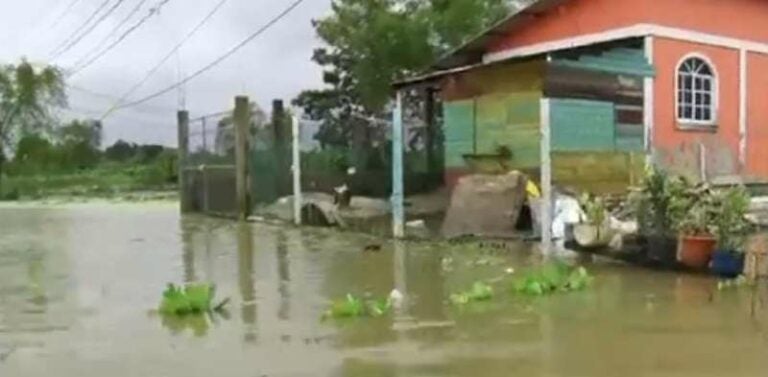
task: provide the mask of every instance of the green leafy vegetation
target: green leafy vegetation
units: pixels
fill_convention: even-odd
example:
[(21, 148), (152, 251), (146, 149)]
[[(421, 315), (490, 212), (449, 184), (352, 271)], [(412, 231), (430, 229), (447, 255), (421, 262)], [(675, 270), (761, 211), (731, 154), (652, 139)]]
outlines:
[(183, 287), (177, 286), (173, 284), (169, 284), (163, 294), (162, 300), (159, 307), (159, 312), (164, 315), (175, 315), (182, 316), (192, 314), (199, 314), (221, 310), (229, 300), (227, 298), (215, 306), (213, 303), (215, 292), (215, 286), (207, 283), (199, 283), (197, 284), (188, 284)]
[(333, 318), (336, 319), (365, 317), (380, 317), (386, 315), (392, 311), (392, 302), (388, 299), (380, 299), (375, 298), (367, 299), (355, 296), (351, 294), (347, 294), (347, 296), (343, 299), (332, 302), (330, 308), (323, 314), (323, 319)]
[(520, 278), (514, 281), (513, 286), (514, 292), (534, 296), (539, 296), (559, 292), (565, 292), (582, 290), (589, 286), (593, 281), (593, 277), (588, 273), (587, 269), (581, 266), (575, 267), (571, 267), (563, 263), (555, 262), (546, 264), (538, 269), (527, 273)]
[(455, 305), (465, 305), (474, 302), (488, 301), (492, 299), (494, 294), (493, 288), (489, 285), (480, 281), (476, 281), (468, 291), (451, 294), (449, 298), (451, 303)]
[(745, 286), (749, 286), (750, 284), (746, 276), (742, 275), (736, 278), (732, 279), (728, 279), (720, 280), (717, 285), (718, 291), (721, 291), (730, 289), (734, 289)]

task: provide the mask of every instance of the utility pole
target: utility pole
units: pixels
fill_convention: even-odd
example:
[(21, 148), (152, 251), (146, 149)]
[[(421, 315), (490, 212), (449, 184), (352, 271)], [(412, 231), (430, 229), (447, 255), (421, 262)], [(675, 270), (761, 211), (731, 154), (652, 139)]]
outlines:
[(239, 96), (235, 98), (234, 122), (235, 132), (235, 160), (236, 182), (236, 199), (238, 211), (238, 218), (241, 220), (246, 220), (250, 213), (249, 187), (248, 180), (249, 173), (248, 164), (248, 131), (250, 123), (250, 106), (248, 96)]
[(191, 202), (188, 187), (187, 170), (187, 162), (189, 143), (189, 113), (185, 109), (177, 112), (178, 144), (177, 153), (178, 186), (181, 212), (184, 213), (191, 211)]

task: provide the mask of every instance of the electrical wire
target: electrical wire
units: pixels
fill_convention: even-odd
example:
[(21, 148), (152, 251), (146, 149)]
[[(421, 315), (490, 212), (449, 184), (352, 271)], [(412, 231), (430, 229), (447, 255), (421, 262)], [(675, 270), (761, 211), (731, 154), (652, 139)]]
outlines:
[(51, 52), (52, 57), (51, 60), (59, 56), (61, 53), (60, 51), (66, 46), (68, 46), (70, 41), (78, 36), (98, 15), (109, 3), (112, 0), (104, 0), (96, 9), (86, 20), (83, 24), (82, 24), (72, 33), (60, 44)]
[(111, 15), (126, 1), (124, 0), (117, 0), (112, 7), (107, 10), (100, 18), (82, 33), (79, 37), (74, 40), (69, 44), (57, 55), (53, 57), (53, 59), (65, 53), (75, 46), (86, 37), (91, 33), (107, 19)]
[(121, 43), (129, 36), (138, 29), (151, 18), (159, 13), (163, 6), (167, 4), (170, 0), (161, 0), (155, 7), (151, 8), (147, 14), (123, 33), (118, 39), (104, 49), (97, 55), (87, 61), (80, 66), (76, 68), (68, 75), (73, 76), (79, 73), (83, 70), (96, 62), (119, 45)]
[(208, 71), (233, 55), (252, 41), (265, 32), (284, 18), (306, 0), (297, 0), (292, 3), (284, 10), (241, 42), (207, 65), (190, 75), (176, 83), (169, 86), (159, 91), (135, 101), (114, 107), (107, 111), (101, 119), (104, 119), (116, 110), (135, 106), (161, 96), (176, 89)]
[(192, 38), (206, 23), (210, 21), (213, 17), (229, 0), (220, 0), (214, 7), (182, 40), (151, 69), (146, 74), (140, 81), (120, 96), (118, 100), (112, 105), (111, 109), (117, 106), (130, 96), (150, 79), (174, 54), (180, 50), (182, 46)]
[(95, 54), (105, 46), (110, 39), (117, 35), (117, 34), (141, 9), (145, 5), (148, 0), (140, 0), (118, 24), (111, 30), (107, 33), (105, 37), (96, 44), (94, 48), (89, 51), (80, 59), (74, 64), (75, 67), (79, 66), (85, 62), (89, 57)]
[(66, 17), (82, 0), (72, 0), (62, 12), (56, 17), (55, 21), (51, 24), (50, 29), (52, 29), (58, 26)]

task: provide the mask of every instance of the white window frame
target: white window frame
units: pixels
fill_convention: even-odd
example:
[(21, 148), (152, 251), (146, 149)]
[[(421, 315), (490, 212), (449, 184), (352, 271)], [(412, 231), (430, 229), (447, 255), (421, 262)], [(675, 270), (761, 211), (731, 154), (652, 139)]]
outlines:
[[(675, 105), (675, 112), (678, 125), (683, 128), (712, 128), (717, 126), (719, 114), (719, 95), (720, 91), (719, 76), (717, 69), (710, 58), (703, 54), (699, 53), (691, 53), (681, 58), (675, 68), (674, 77)], [(706, 63), (712, 73), (711, 92), (711, 119), (707, 120), (700, 120), (683, 118), (680, 112), (681, 105), (680, 100), (680, 93), (681, 89), (680, 82), (680, 71), (684, 64), (691, 59), (699, 59)], [(695, 106), (695, 89), (692, 96)], [(695, 107), (692, 111), (695, 113)]]

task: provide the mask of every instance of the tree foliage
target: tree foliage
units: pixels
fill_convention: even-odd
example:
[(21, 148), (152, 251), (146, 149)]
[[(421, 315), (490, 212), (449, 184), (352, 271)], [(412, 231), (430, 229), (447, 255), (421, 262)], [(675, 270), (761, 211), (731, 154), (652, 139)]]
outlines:
[(441, 55), (455, 48), (508, 14), (512, 3), (508, 0), (333, 0), (331, 14), (323, 19), (312, 21), (317, 33), (326, 45), (314, 51), (313, 60), (324, 69), (323, 80), (328, 87), (324, 89), (303, 91), (294, 101), (295, 105), (301, 107), (310, 119), (324, 121), (317, 136), (322, 145), (347, 146), (354, 130), (370, 125), (370, 117), (382, 117), (390, 100), (392, 81), (425, 70)]
[(58, 68), (50, 66), (37, 68), (23, 59), (18, 65), (7, 65), (0, 68), (0, 153), (6, 148), (12, 148), (14, 141), (26, 133), (30, 133), (51, 128), (55, 122), (52, 115), (52, 109), (57, 106), (62, 106), (66, 104), (66, 100), (63, 75)]

